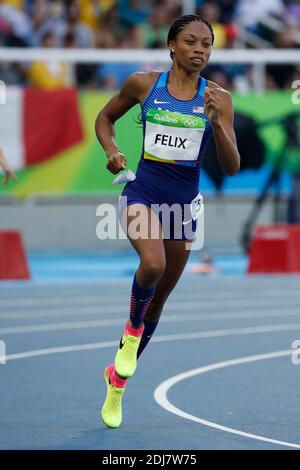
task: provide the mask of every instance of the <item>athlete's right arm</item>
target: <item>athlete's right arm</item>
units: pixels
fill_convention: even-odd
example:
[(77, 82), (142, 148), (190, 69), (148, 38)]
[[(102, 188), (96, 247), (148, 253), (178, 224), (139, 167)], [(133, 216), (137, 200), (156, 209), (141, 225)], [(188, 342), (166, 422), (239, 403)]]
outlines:
[(129, 76), (118, 94), (114, 96), (98, 114), (95, 124), (96, 135), (106, 154), (108, 159), (107, 168), (111, 173), (116, 174), (123, 169), (125, 169), (126, 163), (126, 159), (117, 146), (115, 139), (115, 134), (114, 123), (130, 109), (138, 103), (139, 103), (145, 87), (145, 80), (142, 79), (145, 74), (139, 73), (135, 73)]

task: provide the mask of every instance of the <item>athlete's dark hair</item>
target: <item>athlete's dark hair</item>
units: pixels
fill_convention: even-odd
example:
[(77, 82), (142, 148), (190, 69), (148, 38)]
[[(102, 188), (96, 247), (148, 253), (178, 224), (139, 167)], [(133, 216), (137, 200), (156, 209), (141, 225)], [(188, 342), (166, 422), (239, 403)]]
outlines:
[[(184, 27), (192, 22), (196, 21), (204, 23), (208, 28), (210, 31), (212, 38), (212, 45), (214, 42), (214, 34), (212, 26), (209, 22), (200, 16), (198, 15), (183, 15), (175, 20), (172, 24), (169, 30), (167, 39), (167, 43), (169, 46), (170, 41), (174, 41), (176, 38), (178, 34)], [(170, 51), (170, 56), (172, 60), (174, 55), (172, 51)]]

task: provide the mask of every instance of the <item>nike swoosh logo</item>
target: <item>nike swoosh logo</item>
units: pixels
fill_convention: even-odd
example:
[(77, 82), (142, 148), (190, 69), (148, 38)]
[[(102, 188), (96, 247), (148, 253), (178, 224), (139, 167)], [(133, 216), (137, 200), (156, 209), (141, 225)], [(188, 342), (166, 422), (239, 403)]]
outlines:
[(188, 220), (190, 221), (185, 221), (181, 222), (184, 224), (182, 225), (185, 225), (192, 221), (192, 219)]
[(155, 99), (154, 102), (154, 104), (168, 104), (171, 102), (159, 101)]
[(121, 338), (120, 341), (119, 345), (119, 349), (122, 349), (125, 343), (126, 342), (122, 343), (122, 339), (124, 338)]

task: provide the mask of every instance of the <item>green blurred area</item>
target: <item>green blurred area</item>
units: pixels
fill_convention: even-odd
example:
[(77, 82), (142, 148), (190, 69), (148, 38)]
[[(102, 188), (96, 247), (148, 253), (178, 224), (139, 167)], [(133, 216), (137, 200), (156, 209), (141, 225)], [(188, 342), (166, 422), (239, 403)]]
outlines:
[[(61, 193), (72, 194), (80, 192), (119, 192), (120, 188), (111, 185), (115, 176), (106, 170), (107, 159), (102, 148), (96, 139), (94, 127), (97, 114), (111, 97), (111, 93), (84, 91), (79, 94), (81, 116), (85, 134), (84, 141), (40, 164), (33, 167), (23, 169), (17, 172), (18, 183), (11, 181), (8, 185), (0, 187), (0, 194), (4, 195), (6, 192), (20, 197), (24, 197), (34, 193)], [(233, 101), (236, 110), (254, 118), (257, 123), (261, 125), (259, 133), (266, 144), (266, 162), (273, 166), (285, 141), (285, 133), (280, 123), (264, 126), (264, 122), (272, 118), (282, 118), (297, 111), (297, 105), (292, 103), (290, 92), (277, 92), (266, 92), (262, 95), (251, 95), (243, 96), (233, 94)], [(135, 171), (139, 160), (142, 147), (142, 126), (137, 122), (140, 111), (140, 106), (135, 106), (116, 123), (116, 130), (117, 142), (121, 150), (127, 156), (127, 168)], [(300, 170), (300, 149), (296, 148), (285, 153), (282, 169), (294, 172)]]
[(265, 125), (266, 121), (274, 120), (279, 121), (289, 115), (298, 112), (299, 116), (298, 121), (298, 135), (300, 135), (300, 107), (292, 103), (292, 92), (286, 91), (276, 91), (265, 93), (259, 96), (255, 95), (244, 96), (238, 95), (233, 95), (234, 106), (236, 110), (241, 112), (254, 118), (257, 123), (260, 127), (259, 133), (266, 145), (266, 151), (265, 160), (270, 166), (274, 166), (283, 148), (285, 153), (281, 168), (292, 173), (300, 171), (300, 148), (286, 149), (286, 133), (283, 126), (280, 122), (269, 125)]

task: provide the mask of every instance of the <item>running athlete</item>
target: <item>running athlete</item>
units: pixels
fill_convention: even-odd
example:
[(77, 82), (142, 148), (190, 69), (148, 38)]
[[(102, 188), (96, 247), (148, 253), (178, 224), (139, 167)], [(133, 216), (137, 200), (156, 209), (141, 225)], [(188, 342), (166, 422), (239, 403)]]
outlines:
[[(104, 375), (107, 388), (106, 399), (101, 411), (102, 420), (109, 428), (118, 428), (122, 420), (122, 400), (127, 379), (134, 374), (138, 358), (148, 343), (156, 328), (165, 303), (180, 278), (191, 251), (187, 247), (187, 240), (193, 240), (196, 221), (182, 215), (182, 227), (190, 226), (190, 232), (185, 230), (180, 234), (175, 234), (174, 223), (170, 222), (168, 237), (164, 236), (165, 230), (160, 216), (152, 205), (165, 203), (170, 206), (174, 203), (182, 207), (201, 200), (198, 191), (201, 164), (211, 133), (215, 138), (220, 165), (228, 175), (233, 175), (239, 170), (240, 162), (233, 125), (233, 109), (230, 94), (215, 83), (204, 79), (200, 74), (208, 63), (214, 40), (213, 30), (210, 24), (200, 16), (185, 15), (174, 21), (169, 30), (167, 42), (173, 64), (168, 72), (135, 73), (130, 75), (119, 93), (113, 97), (99, 114), (96, 121), (96, 134), (108, 158), (107, 169), (114, 175), (126, 168), (126, 158), (115, 142), (114, 122), (139, 102), (141, 106), (144, 136), (142, 153), (135, 179), (127, 183), (120, 199), (120, 211), (122, 218), (126, 214), (126, 224), (128, 238), (140, 257), (140, 264), (134, 276), (131, 293), (130, 314), (114, 362), (105, 368)], [(142, 216), (141, 224), (148, 227), (148, 237), (131, 237), (129, 227), (134, 218), (132, 208)], [(159, 230), (159, 237), (151, 237), (151, 227), (156, 224)], [(123, 203), (125, 195), (128, 199)]]

